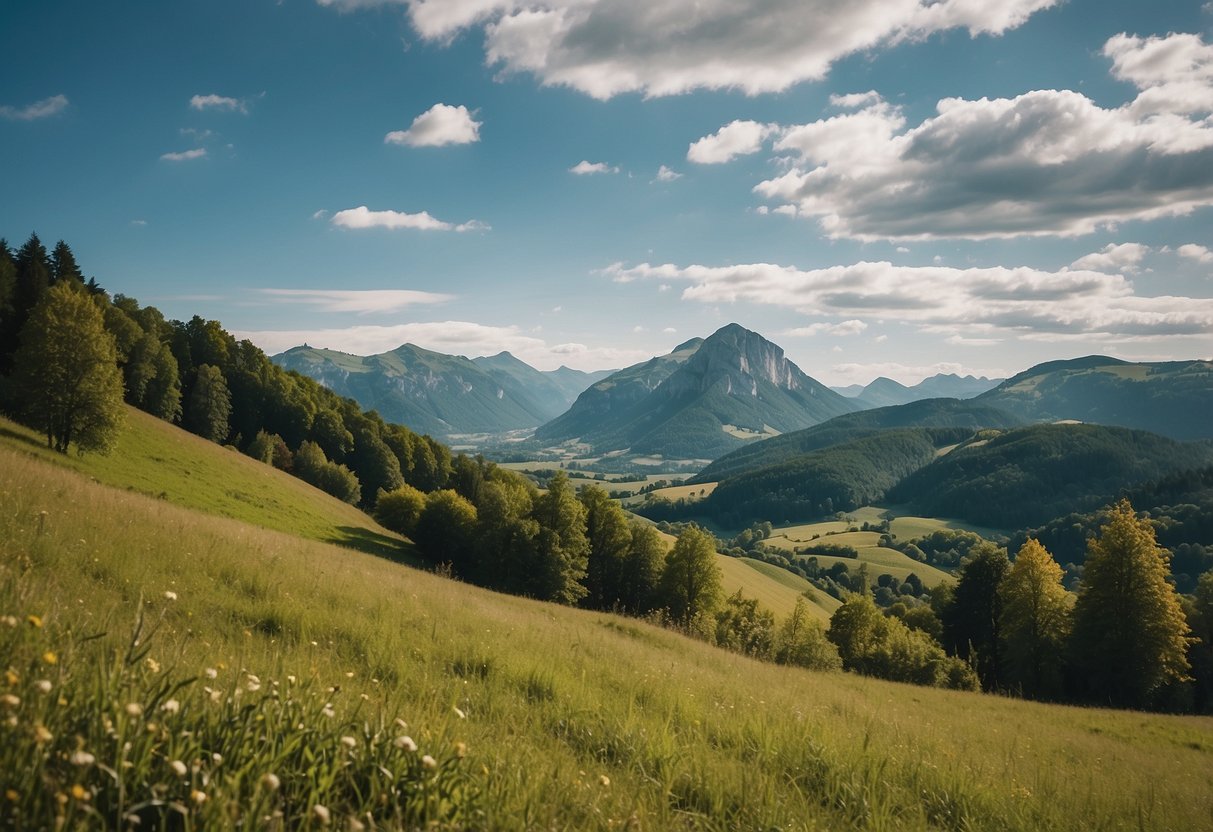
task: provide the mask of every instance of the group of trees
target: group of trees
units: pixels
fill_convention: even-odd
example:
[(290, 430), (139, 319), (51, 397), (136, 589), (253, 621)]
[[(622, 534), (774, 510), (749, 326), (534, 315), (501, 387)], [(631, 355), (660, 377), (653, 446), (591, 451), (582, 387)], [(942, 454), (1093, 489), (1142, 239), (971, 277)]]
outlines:
[(0, 409), (46, 433), (48, 446), (60, 451), (105, 451), (114, 443), (122, 417), (122, 401), (218, 443), (230, 444), (349, 502), (372, 508), (379, 490), (392, 490), (407, 482), (426, 492), (445, 487), (453, 469), (450, 450), (431, 438), (385, 422), (374, 412), (364, 412), (353, 400), (341, 398), (312, 380), (279, 368), (251, 341), (238, 341), (217, 322), (195, 317), (188, 321), (166, 320), (161, 311), (121, 295), (109, 296), (93, 279), (86, 280), (69, 246), (61, 240), (50, 253), (35, 234), (15, 253), (0, 239)]

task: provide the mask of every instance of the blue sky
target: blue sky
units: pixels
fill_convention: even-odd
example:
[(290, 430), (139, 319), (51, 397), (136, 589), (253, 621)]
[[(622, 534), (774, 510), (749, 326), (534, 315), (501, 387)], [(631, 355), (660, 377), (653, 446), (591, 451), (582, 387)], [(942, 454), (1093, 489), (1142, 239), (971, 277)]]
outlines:
[(1213, 5), (1199, 1), (999, 0), (280, 0), (94, 3), (7, 3), (0, 12), (0, 144), (5, 198), (0, 201), (0, 234), (16, 247), (34, 230), (49, 244), (64, 238), (100, 283), (180, 318), (203, 314), (274, 352), (302, 342), (365, 354), (411, 343), (470, 356), (507, 349), (542, 369), (623, 367), (734, 320), (777, 341), (806, 372), (830, 384), (863, 383), (883, 374), (911, 384), (936, 371), (1007, 375), (1043, 360), (1098, 352), (1138, 360), (1210, 358), (1213, 343)]

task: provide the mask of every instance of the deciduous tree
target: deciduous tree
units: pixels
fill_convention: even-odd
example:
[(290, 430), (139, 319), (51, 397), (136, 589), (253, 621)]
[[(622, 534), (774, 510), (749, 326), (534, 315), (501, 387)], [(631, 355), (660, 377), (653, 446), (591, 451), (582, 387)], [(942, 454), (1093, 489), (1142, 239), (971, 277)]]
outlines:
[(672, 619), (685, 628), (691, 628), (696, 619), (710, 617), (719, 605), (721, 598), (721, 571), (715, 561), (716, 555), (715, 538), (708, 532), (696, 526), (689, 526), (681, 532), (667, 557), (660, 581), (661, 598)]
[(1063, 651), (1069, 632), (1073, 598), (1061, 584), (1063, 572), (1049, 552), (1036, 539), (1029, 539), (1020, 548), (1013, 564), (1003, 577), (999, 590), (1001, 600), (1000, 637), (1003, 646), (1005, 683), (1030, 697), (1055, 697), (1061, 694)]

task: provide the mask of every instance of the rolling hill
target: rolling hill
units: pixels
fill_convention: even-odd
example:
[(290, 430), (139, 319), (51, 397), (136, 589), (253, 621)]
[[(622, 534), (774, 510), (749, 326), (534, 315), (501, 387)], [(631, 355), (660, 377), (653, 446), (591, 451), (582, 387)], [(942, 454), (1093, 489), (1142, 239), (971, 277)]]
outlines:
[(338, 393), (354, 399), (364, 408), (377, 410), (387, 421), (399, 423), (419, 432), (444, 437), (455, 434), (504, 432), (535, 427), (562, 413), (583, 389), (601, 376), (565, 368), (547, 373), (538, 371), (506, 352), (494, 356), (471, 359), (434, 352), (407, 344), (389, 352), (365, 357), (305, 346), (295, 347), (271, 358), (280, 366), (313, 378)]
[(1080, 359), (1049, 362), (1035, 366), (1007, 380), (994, 389), (980, 395), (975, 401), (1005, 410), (1030, 422), (1072, 420), (1144, 430), (1181, 440), (1213, 438), (1213, 362), (1199, 361), (1132, 363), (1103, 356), (1089, 356)]
[(756, 333), (731, 323), (698, 344), (688, 342), (669, 355), (628, 369), (595, 384), (581, 396), (568, 413), (535, 432), (539, 441), (557, 442), (575, 438), (592, 445), (598, 452), (628, 449), (633, 453), (679, 458), (713, 458), (758, 438), (807, 427), (856, 408), (851, 402), (806, 375), (783, 355), (783, 350)]

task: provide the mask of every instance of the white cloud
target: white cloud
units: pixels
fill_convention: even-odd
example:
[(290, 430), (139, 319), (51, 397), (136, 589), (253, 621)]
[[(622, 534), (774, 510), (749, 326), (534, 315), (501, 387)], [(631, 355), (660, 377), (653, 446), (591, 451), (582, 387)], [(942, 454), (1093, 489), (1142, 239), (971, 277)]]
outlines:
[(738, 156), (753, 154), (762, 149), (763, 141), (777, 129), (777, 125), (770, 125), (748, 120), (735, 120), (717, 131), (694, 142), (688, 147), (687, 160), (699, 164), (719, 164), (728, 162)]
[(796, 328), (784, 331), (782, 335), (790, 337), (810, 337), (822, 334), (844, 337), (858, 335), (867, 329), (868, 324), (858, 319), (851, 319), (837, 323), (820, 322), (804, 327)]
[(1213, 263), (1213, 251), (1203, 245), (1195, 244), (1186, 244), (1179, 246), (1176, 250), (1177, 254), (1181, 257), (1195, 261), (1199, 263)]
[(614, 174), (619, 172), (619, 168), (611, 166), (603, 162), (592, 163), (587, 160), (583, 160), (570, 168), (568, 172), (578, 175), (609, 174)]
[(815, 316), (826, 314), (892, 318), (918, 326), (921, 331), (974, 338), (1012, 336), (1032, 340), (1154, 339), (1175, 336), (1203, 336), (1213, 329), (1213, 299), (1169, 296), (1146, 297), (1135, 295), (1132, 285), (1123, 275), (1070, 269), (1051, 272), (1030, 268), (956, 268), (941, 266), (897, 266), (887, 262), (859, 262), (851, 265), (805, 270), (764, 263), (716, 267), (641, 264), (630, 268), (617, 263), (602, 272), (618, 282), (641, 280), (679, 281), (689, 284), (680, 297), (708, 304), (741, 302), (776, 306)]
[(321, 209), (316, 211), (312, 214), (312, 220), (322, 220), (328, 218), (330, 212), (325, 209)]
[(132, 219), (130, 222), (131, 225), (137, 227), (144, 227), (148, 225), (147, 220), (143, 219)]
[(1161, 38), (1114, 37), (1104, 46), (1115, 75), (1138, 86), (1138, 96), (1117, 108), (1104, 108), (1080, 93), (1067, 90), (1038, 90), (1008, 99), (941, 99), (933, 116), (911, 127), (900, 108), (878, 100), (860, 110), (809, 123), (771, 129), (775, 159), (793, 155), (794, 164), (785, 173), (759, 183), (753, 190), (771, 202), (796, 204), (802, 217), (815, 218), (828, 237), (860, 239), (1007, 238), (1025, 236), (1077, 236), (1126, 221), (1184, 215), (1213, 203), (1213, 48), (1195, 35), (1174, 34)]
[(665, 182), (675, 181), (683, 176), (683, 174), (677, 172), (665, 165), (661, 165), (656, 175), (656, 181)]
[(162, 160), (174, 162), (195, 160), (207, 157), (208, 151), (204, 148), (195, 148), (189, 150), (177, 152), (170, 152), (162, 154), (160, 158)]
[(1099, 252), (1092, 253), (1078, 259), (1071, 264), (1071, 268), (1108, 272), (1120, 272), (1133, 273), (1139, 270), (1140, 263), (1151, 250), (1148, 246), (1135, 243), (1125, 243), (1123, 244), (1109, 244)]
[(662, 329), (662, 333), (669, 334), (673, 334), (677, 333), (677, 329), (673, 327), (666, 327)]
[(320, 306), (331, 312), (352, 312), (360, 314), (396, 312), (417, 305), (442, 303), (455, 299), (453, 295), (412, 290), (313, 290), (264, 288), (255, 291), (276, 303), (293, 303)]
[(430, 230), (464, 232), (489, 230), (490, 226), (477, 220), (456, 224), (436, 219), (426, 211), (415, 213), (396, 212), (392, 210), (372, 211), (366, 205), (355, 208), (338, 211), (331, 217), (331, 223), (336, 226), (349, 229), (366, 229), (373, 228)]
[[(507, 72), (531, 73), (543, 84), (566, 86), (600, 99), (631, 91), (651, 96), (675, 95), (697, 89), (738, 89), (750, 95), (784, 90), (800, 81), (823, 79), (835, 62), (844, 57), (950, 29), (966, 28), (972, 36), (1001, 33), (1018, 26), (1034, 12), (1055, 5), (1059, 0), (1002, 0), (999, 4), (969, 0), (709, 0), (692, 4), (683, 0), (407, 0), (411, 24), (424, 39), (446, 43), (469, 27), (483, 26), (487, 62)], [(322, 4), (346, 8), (386, 3), (390, 0), (319, 0)]]
[(247, 104), (240, 99), (212, 94), (196, 95), (191, 97), (189, 106), (193, 109), (201, 111), (209, 109), (247, 113)]
[(417, 116), (408, 130), (389, 132), (384, 139), (385, 143), (406, 145), (414, 147), (424, 147), (474, 143), (479, 141), (479, 129), (483, 123), (474, 120), (470, 111), (464, 105), (454, 106), (438, 103), (424, 113)]
[(49, 117), (57, 114), (64, 110), (69, 104), (68, 98), (63, 95), (57, 95), (20, 107), (6, 105), (0, 106), (0, 118), (19, 121), (30, 121)]
[(829, 99), (830, 105), (841, 109), (857, 109), (867, 107), (881, 102), (882, 98), (879, 93), (873, 90), (864, 92), (841, 95), (832, 94)]

